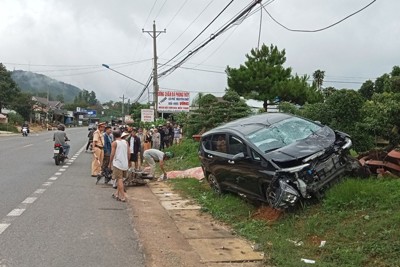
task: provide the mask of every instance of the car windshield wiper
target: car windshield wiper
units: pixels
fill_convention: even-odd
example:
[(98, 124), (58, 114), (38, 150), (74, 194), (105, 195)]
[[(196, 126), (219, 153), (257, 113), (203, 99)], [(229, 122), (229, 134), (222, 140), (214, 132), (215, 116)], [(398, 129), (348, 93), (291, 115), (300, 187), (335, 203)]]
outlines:
[(277, 147), (275, 148), (267, 149), (267, 150), (263, 152), (266, 153), (279, 149), (281, 147)]

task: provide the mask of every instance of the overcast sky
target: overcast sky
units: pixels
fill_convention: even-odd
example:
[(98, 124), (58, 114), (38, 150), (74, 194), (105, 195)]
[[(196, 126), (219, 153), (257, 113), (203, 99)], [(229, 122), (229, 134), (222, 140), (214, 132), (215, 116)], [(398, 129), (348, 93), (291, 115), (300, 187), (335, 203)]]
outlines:
[[(157, 39), (159, 64), (171, 58), (195, 37), (231, 0), (62, 0), (1, 0), (0, 17), (0, 60), (10, 70), (19, 69), (37, 72), (90, 91), (94, 90), (101, 101), (117, 101), (123, 95), (133, 100), (138, 96), (143, 86), (102, 67), (102, 62), (143, 83), (147, 81), (152, 69), (153, 46), (151, 37), (141, 29), (152, 30), (152, 24), (155, 19), (158, 30), (167, 29)], [(378, 0), (367, 9), (330, 29), (316, 33), (304, 33), (290, 32), (277, 25), (263, 11), (261, 43), (274, 44), (280, 49), (285, 49), (287, 58), (286, 66), (292, 67), (294, 73), (311, 75), (317, 68), (325, 71), (325, 86), (334, 86), (338, 88), (359, 88), (362, 82), (391, 71), (393, 65), (400, 65), (400, 31), (399, 20), (400, 0)], [(213, 41), (187, 62), (183, 67), (204, 69), (217, 72), (209, 72), (179, 69), (159, 81), (161, 91), (165, 88), (192, 92), (192, 97), (197, 92), (211, 92), (218, 96), (222, 95), (227, 84), (224, 72), (227, 65), (237, 67), (244, 62), (246, 53), (257, 46), (260, 17), (259, 11)], [(265, 7), (279, 22), (291, 28), (302, 29), (317, 29), (333, 23), (366, 5), (373, 0), (277, 0)], [(252, 0), (236, 0), (229, 7), (198, 40), (182, 54), (186, 55), (194, 46), (206, 39)], [(147, 93), (140, 100), (147, 101)], [(133, 62), (128, 64), (118, 63)]]

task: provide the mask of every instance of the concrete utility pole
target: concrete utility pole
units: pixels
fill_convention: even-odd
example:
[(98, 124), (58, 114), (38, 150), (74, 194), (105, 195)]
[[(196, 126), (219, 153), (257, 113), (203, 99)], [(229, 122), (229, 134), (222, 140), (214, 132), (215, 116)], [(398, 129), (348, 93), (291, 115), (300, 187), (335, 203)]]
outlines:
[(124, 103), (125, 99), (124, 95), (121, 97), (119, 98), (122, 99), (122, 122), (125, 123), (125, 119), (124, 108)]
[(153, 39), (154, 60), (153, 77), (153, 90), (154, 95), (153, 99), (154, 103), (155, 117), (156, 119), (158, 116), (157, 110), (158, 108), (158, 92), (159, 88), (158, 81), (157, 62), (157, 45), (156, 40), (158, 36), (162, 33), (166, 33), (166, 28), (162, 31), (156, 31), (156, 25), (154, 20), (153, 22), (153, 30), (151, 31), (145, 31), (143, 28), (142, 31), (144, 33), (148, 33)]

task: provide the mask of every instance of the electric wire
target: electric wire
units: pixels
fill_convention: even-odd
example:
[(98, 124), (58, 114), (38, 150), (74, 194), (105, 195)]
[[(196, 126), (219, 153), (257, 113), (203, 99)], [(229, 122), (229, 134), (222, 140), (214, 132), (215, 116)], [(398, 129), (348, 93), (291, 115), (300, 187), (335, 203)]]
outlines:
[(262, 15), (263, 11), (260, 7), (260, 19), (259, 30), (258, 37), (257, 48), (259, 51), (260, 43), (261, 36), (262, 26)]
[(164, 0), (164, 2), (158, 12), (154, 19), (155, 20), (156, 20), (161, 12), (167, 1), (168, 0)]
[(184, 2), (173, 16), (169, 22), (167, 24), (165, 28), (169, 28), (168, 27), (180, 12), (189, 0), (185, 0), (185, 2)]
[(160, 57), (161, 56), (176, 42), (196, 21), (206, 10), (212, 3), (214, 1), (212, 0), (208, 2), (208, 3), (199, 14), (186, 28), (170, 45), (164, 50), (160, 53)]
[(239, 14), (235, 16), (221, 28), (218, 31), (211, 35), (211, 37), (202, 43), (192, 50), (176, 64), (168, 69), (160, 73), (159, 77), (163, 76), (169, 73), (170, 73), (178, 68), (186, 61), (213, 40), (223, 33), (232, 25), (243, 18), (244, 17), (246, 17), (249, 13), (261, 0), (259, 0), (251, 3), (244, 8)]
[(294, 32), (312, 33), (317, 32), (323, 31), (337, 25), (342, 22), (355, 15), (359, 13), (367, 8), (377, 1), (378, 0), (374, 0), (368, 4), (360, 9), (354, 12), (340, 20), (332, 24), (325, 27), (313, 30), (296, 29), (292, 29), (284, 25), (274, 18), (268, 11), (265, 7), (265, 5), (263, 8), (270, 18), (277, 24), (283, 28), (289, 31)]
[(166, 62), (166, 64), (167, 64), (177, 57), (198, 38), (216, 21), (220, 16), (234, 1), (235, 0), (230, 0), (230, 1), (217, 15), (198, 35), (176, 54), (176, 55)]

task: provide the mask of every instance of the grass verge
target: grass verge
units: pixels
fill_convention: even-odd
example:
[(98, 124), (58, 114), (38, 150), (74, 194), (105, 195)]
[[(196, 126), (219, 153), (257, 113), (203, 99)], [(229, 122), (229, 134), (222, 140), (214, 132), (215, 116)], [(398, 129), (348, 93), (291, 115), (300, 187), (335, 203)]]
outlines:
[[(400, 212), (398, 208), (400, 201), (400, 180), (378, 180), (374, 179), (364, 180), (349, 179), (331, 189), (322, 203), (283, 216), (279, 221), (269, 222), (252, 218), (257, 208), (240, 198), (230, 194), (219, 196), (209, 189), (208, 185), (193, 179), (177, 179), (170, 181), (174, 188), (184, 195), (192, 198), (202, 206), (202, 210), (211, 214), (216, 218), (231, 225), (237, 233), (261, 245), (270, 259), (270, 264), (278, 266), (309, 266), (300, 260), (304, 258), (316, 260), (316, 266), (399, 266), (400, 262)], [(326, 241), (325, 246), (320, 247), (321, 241)]]

